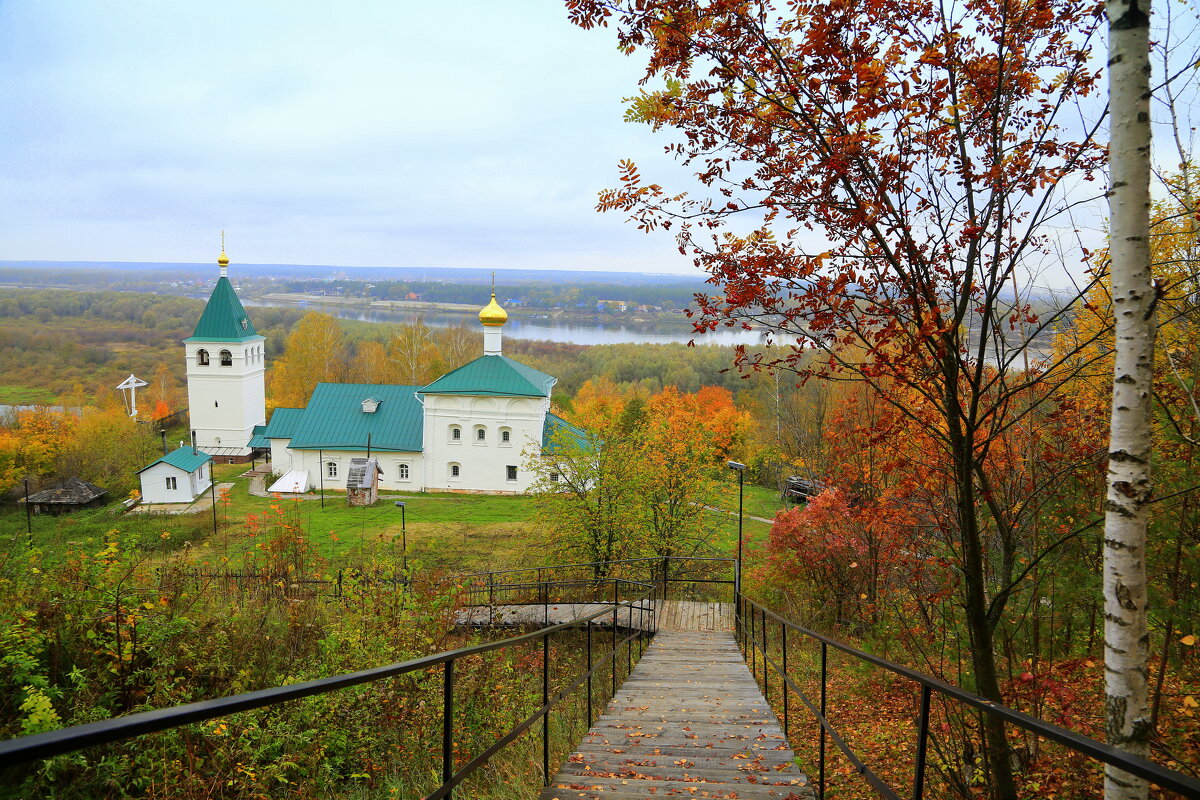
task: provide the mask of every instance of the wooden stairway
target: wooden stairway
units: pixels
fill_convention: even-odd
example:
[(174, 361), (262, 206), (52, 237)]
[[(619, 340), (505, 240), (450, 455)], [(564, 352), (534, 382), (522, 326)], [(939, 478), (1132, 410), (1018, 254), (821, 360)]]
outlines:
[(600, 798), (628, 800), (672, 797), (807, 800), (815, 797), (805, 775), (793, 764), (793, 755), (772, 712), (755, 683), (731, 633), (726, 631), (659, 632), (611, 703), (549, 785), (539, 796), (540, 800), (577, 800)]

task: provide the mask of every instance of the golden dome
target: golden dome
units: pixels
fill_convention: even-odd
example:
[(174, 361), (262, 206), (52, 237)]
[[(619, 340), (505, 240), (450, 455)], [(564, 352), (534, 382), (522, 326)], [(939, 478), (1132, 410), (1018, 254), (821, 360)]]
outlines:
[(229, 264), (229, 259), (223, 248), (217, 260), (218, 265), (222, 267), (227, 267)]
[(502, 307), (496, 302), (495, 293), (493, 292), (489, 304), (482, 309), (479, 314), (479, 318), (482, 324), (486, 326), (503, 326), (507, 320), (508, 316)]

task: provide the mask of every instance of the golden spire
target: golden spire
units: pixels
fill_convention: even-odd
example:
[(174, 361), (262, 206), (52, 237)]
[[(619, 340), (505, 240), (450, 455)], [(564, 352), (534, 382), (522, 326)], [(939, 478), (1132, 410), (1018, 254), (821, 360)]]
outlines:
[(221, 276), (226, 278), (229, 259), (225, 251), (225, 233), (223, 229), (221, 232), (221, 252), (217, 260), (217, 262), (221, 270)]
[(479, 316), (481, 323), (486, 326), (503, 326), (507, 320), (508, 316), (502, 307), (496, 302), (495, 285), (495, 274), (493, 270), (492, 275), (492, 289), (490, 302), (480, 311)]

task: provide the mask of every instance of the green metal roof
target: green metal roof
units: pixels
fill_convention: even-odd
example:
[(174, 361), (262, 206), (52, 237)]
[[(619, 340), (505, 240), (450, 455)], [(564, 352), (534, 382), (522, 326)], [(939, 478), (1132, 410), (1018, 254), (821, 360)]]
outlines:
[(450, 394), (549, 397), (555, 378), (504, 356), (498, 355), (485, 355), (442, 376), (419, 390), (427, 394)]
[(555, 452), (559, 445), (570, 444), (581, 447), (586, 447), (588, 443), (586, 432), (571, 424), (554, 414), (548, 413), (545, 419), (542, 441), (542, 447), (545, 452)]
[(189, 473), (194, 472), (205, 463), (211, 460), (211, 456), (201, 451), (195, 450), (190, 446), (183, 446), (165, 455), (138, 471), (139, 473), (162, 462), (167, 463)]
[(259, 337), (227, 277), (222, 276), (218, 280), (192, 335), (184, 341), (243, 341)]
[(275, 408), (263, 434), (265, 439), (286, 439), (291, 438), (300, 420), (304, 413), (305, 409), (289, 408)]
[(270, 448), (270, 441), (265, 435), (267, 425), (254, 425), (252, 431), (252, 436), (248, 442), (247, 446), (251, 448)]
[[(379, 450), (409, 452), (421, 452), (423, 437), (423, 407), (415, 396), (421, 387), (378, 384), (349, 384), (319, 383), (295, 426), (288, 447), (292, 449), (317, 449), (366, 450), (368, 434), (372, 451)], [(362, 401), (367, 399), (380, 401), (375, 412), (370, 413), (362, 411)], [(274, 415), (268, 427), (268, 436), (274, 429)], [(276, 414), (286, 409), (276, 409)]]

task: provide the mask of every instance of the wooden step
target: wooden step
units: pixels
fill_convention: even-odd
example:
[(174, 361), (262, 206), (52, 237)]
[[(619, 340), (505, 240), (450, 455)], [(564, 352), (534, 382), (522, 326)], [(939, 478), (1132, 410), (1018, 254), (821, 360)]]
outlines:
[(729, 631), (670, 632), (661, 629), (615, 697), (547, 788), (539, 796), (539, 800), (649, 800), (653, 798), (726, 798), (744, 800), (812, 800), (815, 796), (806, 776), (799, 770), (775, 716), (758, 689)]

